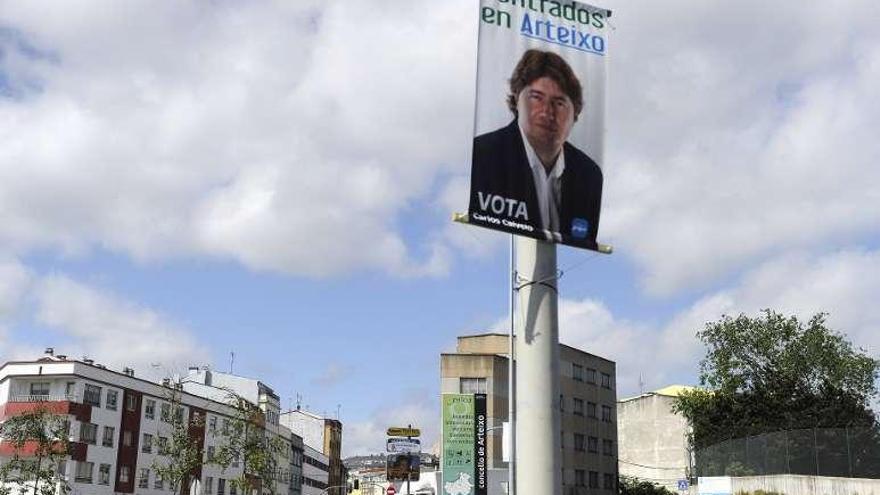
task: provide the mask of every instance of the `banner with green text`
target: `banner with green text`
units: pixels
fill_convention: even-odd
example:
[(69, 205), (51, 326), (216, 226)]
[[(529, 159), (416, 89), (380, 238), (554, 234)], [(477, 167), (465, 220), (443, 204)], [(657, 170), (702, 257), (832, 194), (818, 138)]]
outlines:
[(596, 250), (603, 184), (606, 66), (609, 51), (610, 11), (574, 1), (535, 0), (480, 0), (476, 103), (468, 217), (471, 224), (543, 240)]
[(475, 399), (473, 394), (442, 394), (442, 484), (441, 493), (445, 495), (474, 495), (475, 479)]

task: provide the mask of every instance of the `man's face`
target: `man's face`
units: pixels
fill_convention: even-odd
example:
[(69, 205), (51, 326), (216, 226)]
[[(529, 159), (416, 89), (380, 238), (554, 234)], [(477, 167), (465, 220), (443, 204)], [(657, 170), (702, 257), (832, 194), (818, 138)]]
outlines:
[(537, 79), (523, 89), (518, 96), (518, 123), (532, 146), (539, 154), (549, 154), (554, 156), (559, 153), (570, 132), (574, 122), (574, 106), (570, 99), (553, 79), (546, 77), (542, 77)]

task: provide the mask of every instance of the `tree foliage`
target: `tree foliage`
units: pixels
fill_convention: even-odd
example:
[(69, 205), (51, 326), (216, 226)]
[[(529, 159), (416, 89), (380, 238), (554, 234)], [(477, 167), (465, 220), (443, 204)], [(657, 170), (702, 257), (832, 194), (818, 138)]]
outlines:
[(204, 426), (204, 418), (192, 414), (186, 417), (181, 400), (180, 385), (171, 387), (167, 394), (168, 408), (162, 407), (159, 418), (168, 425), (165, 436), (168, 440), (158, 445), (159, 454), (152, 463), (152, 468), (157, 476), (167, 483), (172, 491), (179, 493), (182, 487), (184, 492), (191, 478), (203, 464), (203, 452), (200, 444), (191, 434), (190, 429)]
[(63, 494), (68, 493), (70, 487), (67, 481), (59, 472), (59, 468), (70, 453), (69, 430), (69, 423), (64, 417), (51, 411), (44, 407), (38, 407), (32, 411), (10, 417), (0, 424), (0, 438), (12, 445), (13, 453), (10, 459), (0, 465), (0, 495), (10, 495), (16, 493), (23, 495), (30, 493), (34, 495), (55, 495), (59, 491)]
[(787, 317), (770, 310), (764, 310), (759, 316), (752, 318), (742, 314), (737, 317), (724, 316), (721, 320), (709, 323), (696, 335), (707, 345), (707, 353), (700, 365), (700, 383), (708, 389), (685, 393), (677, 399), (675, 409), (686, 417), (693, 427), (692, 444), (696, 450), (724, 440), (781, 430), (857, 426), (877, 426), (876, 418), (870, 407), (870, 400), (878, 395), (876, 385), (880, 363), (861, 349), (857, 349), (839, 333), (826, 327), (826, 313), (816, 314), (805, 324), (792, 315)]
[(239, 476), (230, 480), (231, 484), (237, 487), (240, 493), (252, 493), (255, 489), (260, 493), (275, 494), (277, 474), (279, 469), (278, 456), (284, 447), (281, 438), (271, 435), (265, 427), (265, 415), (259, 407), (231, 390), (227, 390), (227, 402), (236, 412), (222, 432), (222, 442), (216, 452), (213, 462), (225, 470), (231, 466), (241, 463), (243, 469)]
[(628, 477), (620, 477), (618, 493), (621, 495), (675, 495), (673, 492), (664, 487), (652, 482)]

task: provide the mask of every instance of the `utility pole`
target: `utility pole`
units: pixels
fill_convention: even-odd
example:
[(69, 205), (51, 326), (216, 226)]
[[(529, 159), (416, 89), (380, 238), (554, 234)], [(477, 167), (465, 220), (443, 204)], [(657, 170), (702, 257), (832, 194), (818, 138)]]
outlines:
[(524, 495), (540, 494), (549, 495), (561, 493), (561, 419), (559, 405), (559, 348), (556, 244), (518, 236), (516, 240), (516, 271), (519, 277), (518, 293), (519, 299), (516, 326), (516, 384), (515, 463), (516, 471), (515, 490)]

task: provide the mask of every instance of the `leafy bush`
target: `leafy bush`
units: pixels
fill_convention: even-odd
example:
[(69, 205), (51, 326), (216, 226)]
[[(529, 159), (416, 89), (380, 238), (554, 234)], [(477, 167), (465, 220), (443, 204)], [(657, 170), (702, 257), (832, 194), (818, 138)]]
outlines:
[(633, 478), (621, 477), (619, 481), (619, 495), (677, 495), (666, 488), (654, 483)]

